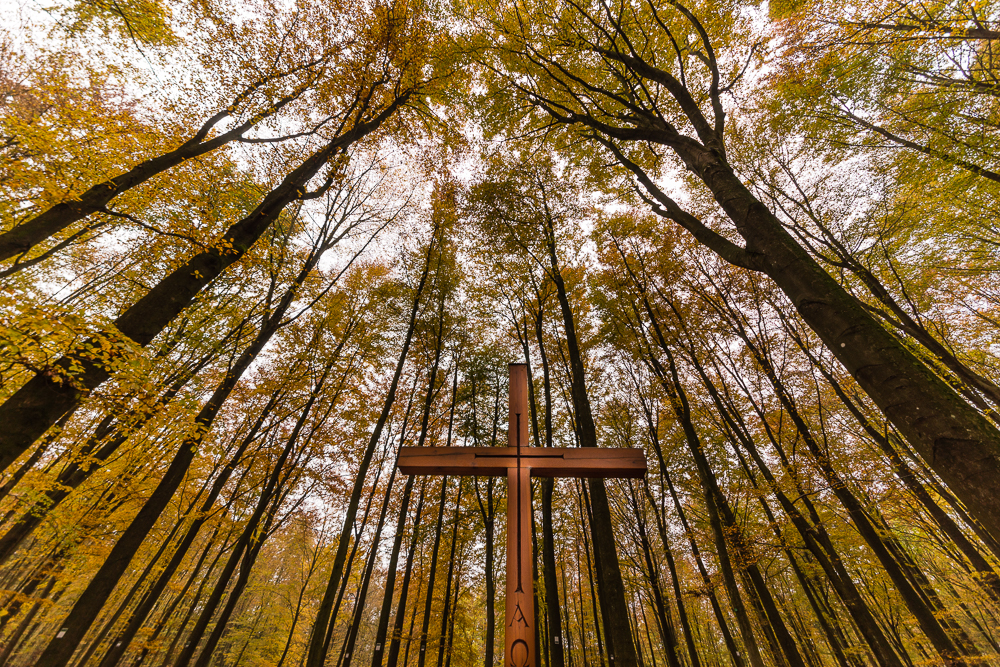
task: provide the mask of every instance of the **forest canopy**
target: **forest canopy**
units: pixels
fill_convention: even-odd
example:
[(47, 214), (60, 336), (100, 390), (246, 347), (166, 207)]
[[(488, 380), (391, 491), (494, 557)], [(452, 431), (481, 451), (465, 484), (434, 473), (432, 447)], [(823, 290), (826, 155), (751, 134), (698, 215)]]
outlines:
[(1000, 3), (982, 0), (518, 0), (514, 2), (427, 0), (56, 0), (45, 4), (7, 0), (0, 18), (0, 664), (15, 666), (498, 666), (503, 664), (506, 482), (494, 477), (406, 476), (395, 467), (399, 447), (505, 446), (509, 363), (527, 364), (530, 446), (643, 449), (650, 469), (644, 479), (533, 479), (531, 496), (538, 667), (970, 667), (1000, 664)]

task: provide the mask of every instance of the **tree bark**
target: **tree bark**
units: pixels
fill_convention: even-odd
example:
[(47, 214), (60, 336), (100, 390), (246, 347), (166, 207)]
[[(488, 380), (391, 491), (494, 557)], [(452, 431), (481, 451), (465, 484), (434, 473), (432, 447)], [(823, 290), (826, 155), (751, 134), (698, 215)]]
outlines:
[[(405, 619), (409, 586), (414, 558), (420, 535), (419, 524), (425, 497), (426, 479), (422, 483), (414, 518), (413, 530), (408, 551), (397, 609), (391, 637), (387, 660), (387, 667), (396, 667)], [(376, 663), (373, 659), (373, 667), (380, 667), (380, 663)]]
[[(37, 374), (0, 405), (0, 422), (5, 426), (0, 435), (0, 469), (6, 468), (66, 413), (76, 409), (89, 393), (110, 377), (112, 372), (89, 352), (93, 348), (99, 349), (109, 339), (119, 346), (134, 345), (145, 347), (182, 311), (190, 305), (201, 291), (227, 268), (244, 256), (291, 202), (318, 195), (305, 192), (306, 185), (332, 159), (353, 143), (374, 130), (408, 99), (410, 93), (403, 93), (371, 120), (356, 125), (311, 155), (283, 179), (248, 216), (231, 226), (212, 247), (193, 256), (163, 279), (114, 321), (112, 329), (79, 345), (55, 363), (55, 368)], [(73, 382), (64, 381), (63, 376), (73, 375)], [(80, 372), (70, 370), (79, 366)]]
[[(198, 427), (192, 435), (185, 439), (161, 480), (143, 506), (119, 539), (63, 623), (68, 631), (61, 637), (53, 638), (38, 660), (39, 667), (62, 667), (68, 662), (79, 643), (131, 562), (132, 558), (182, 482), (201, 441), (210, 429), (222, 406), (236, 386), (242, 375), (280, 326), (282, 318), (297, 291), (294, 285), (285, 294), (273, 313), (269, 316), (254, 340), (231, 367), (195, 420)], [(311, 268), (308, 263), (295, 280), (299, 285), (304, 280)]]
[(418, 667), (425, 667), (430, 619), (434, 594), (434, 589), (439, 549), (443, 523), (444, 509), (446, 504), (448, 476), (442, 477), (441, 494), (439, 505), (439, 513), (437, 519), (434, 540), (430, 560), (430, 568), (427, 579), (427, 592), (425, 597), (423, 615), (419, 634)]

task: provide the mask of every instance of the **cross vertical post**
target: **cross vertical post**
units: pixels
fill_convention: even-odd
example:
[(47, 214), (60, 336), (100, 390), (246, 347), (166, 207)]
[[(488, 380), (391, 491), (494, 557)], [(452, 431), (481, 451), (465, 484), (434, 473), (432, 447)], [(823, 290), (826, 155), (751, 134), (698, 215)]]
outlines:
[(528, 439), (528, 403), (527, 366), (523, 364), (509, 364), (509, 413), (508, 446), (516, 449), (517, 466), (508, 469), (506, 598), (505, 607), (505, 666), (510, 667), (528, 667), (535, 663), (535, 639), (532, 543), (532, 524), (530, 470), (522, 453)]

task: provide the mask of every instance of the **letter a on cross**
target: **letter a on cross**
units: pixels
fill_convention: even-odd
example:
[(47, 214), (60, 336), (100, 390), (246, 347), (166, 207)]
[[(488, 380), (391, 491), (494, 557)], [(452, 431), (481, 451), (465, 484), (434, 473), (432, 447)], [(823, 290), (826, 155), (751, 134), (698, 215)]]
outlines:
[(508, 447), (400, 447), (397, 466), (402, 473), (477, 476), (506, 476), (508, 480), (507, 509), (507, 550), (505, 618), (505, 667), (534, 667), (536, 653), (531, 538), (532, 523), (530, 477), (573, 477), (582, 478), (627, 477), (641, 478), (646, 474), (647, 466), (643, 450), (634, 448), (540, 448), (527, 446), (529, 418), (527, 368), (526, 364), (510, 364)]

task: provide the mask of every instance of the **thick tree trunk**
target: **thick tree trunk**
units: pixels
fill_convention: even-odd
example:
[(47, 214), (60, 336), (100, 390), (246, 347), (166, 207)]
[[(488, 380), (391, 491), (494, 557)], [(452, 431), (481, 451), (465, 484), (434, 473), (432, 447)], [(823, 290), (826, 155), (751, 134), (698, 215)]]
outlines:
[[(681, 134), (658, 110), (636, 108), (632, 126), (614, 126), (585, 113), (568, 116), (552, 107), (546, 107), (558, 121), (584, 124), (631, 170), (656, 202), (659, 213), (683, 226), (703, 244), (733, 264), (765, 273), (784, 292), (801, 316), (895, 426), (992, 534), (1000, 535), (1000, 461), (1000, 431), (890, 333), (791, 236), (777, 217), (752, 194), (725, 157), (724, 119), (716, 82), (713, 110), (714, 121), (709, 121), (684, 83), (636, 56), (619, 50), (614, 41), (599, 50), (601, 55), (620, 64), (640, 80), (653, 80), (664, 87), (693, 126), (699, 139)], [(703, 182), (746, 243), (746, 249), (737, 246), (682, 209), (651, 180), (648, 174), (613, 145), (612, 140), (653, 142), (670, 148), (693, 174)]]
[[(0, 537), (0, 564), (5, 563), (32, 532), (60, 503), (102, 466), (109, 457), (163, 407), (173, 399), (202, 366), (201, 365), (184, 374), (174, 382), (154, 404), (126, 423), (116, 423), (113, 415), (109, 415), (107, 423), (102, 422), (71, 462), (60, 472), (51, 488), (26, 511), (17, 522)], [(86, 466), (80, 466), (80, 460), (86, 460)]]
[(764, 271), (783, 290), (803, 318), (901, 433), (914, 445), (919, 453), (994, 535), (1000, 534), (1000, 494), (993, 492), (1000, 484), (1000, 432), (981, 414), (971, 406), (887, 331), (795, 242), (769, 210), (756, 200), (730, 168), (706, 150), (681, 156), (705, 182), (746, 240), (750, 249), (761, 257)]
[[(312, 196), (305, 193), (305, 186), (327, 163), (351, 144), (374, 130), (409, 98), (405, 92), (373, 119), (355, 126), (314, 153), (284, 178), (280, 185), (270, 192), (250, 215), (230, 227), (214, 245), (190, 258), (158, 283), (114, 321), (113, 329), (76, 347), (55, 364), (55, 370), (37, 374), (0, 405), (0, 421), (5, 427), (0, 433), (0, 469), (6, 468), (66, 413), (76, 409), (88, 394), (111, 376), (111, 371), (87, 351), (96, 346), (99, 350), (107, 337), (123, 346), (122, 337), (141, 347), (148, 345), (179, 313), (190, 305), (201, 291), (227, 268), (244, 256), (291, 202)], [(62, 380), (64, 373), (73, 375), (73, 383)]]
[(740, 327), (737, 331), (765, 373), (780, 401), (837, 497), (848, 511), (858, 531), (871, 548), (925, 634), (946, 664), (957, 666), (971, 664), (964, 658), (978, 659), (978, 651), (945, 608), (933, 604), (934, 600), (926, 596), (919, 585), (913, 583), (893, 552), (902, 552), (901, 548), (896, 549), (890, 536), (873, 524), (872, 519), (846, 483), (833, 468), (798, 411), (767, 357)]
[[(609, 503), (603, 478), (588, 479), (591, 504), (594, 516), (591, 526), (595, 558), (599, 557), (602, 565), (598, 570), (598, 585), (603, 609), (607, 610), (608, 625), (605, 630), (611, 656), (616, 667), (639, 667), (628, 621), (628, 612)], [(562, 315), (571, 370), (571, 391), (581, 447), (598, 447), (596, 428), (587, 392), (583, 359), (576, 333), (573, 313), (559, 267), (552, 219), (547, 219), (546, 239), (551, 267), (549, 274), (555, 284)]]
[(925, 509), (939, 529), (949, 538), (968, 560), (970, 564), (977, 574), (974, 578), (994, 603), (1000, 602), (1000, 577), (978, 549), (955, 522), (933, 499), (891, 443), (887, 435), (882, 433), (871, 424), (860, 408), (846, 393), (833, 374), (812, 355), (798, 336), (793, 334), (800, 347), (810, 358), (814, 365), (818, 368), (837, 395), (869, 436), (883, 452), (891, 464), (897, 476), (911, 493)]

